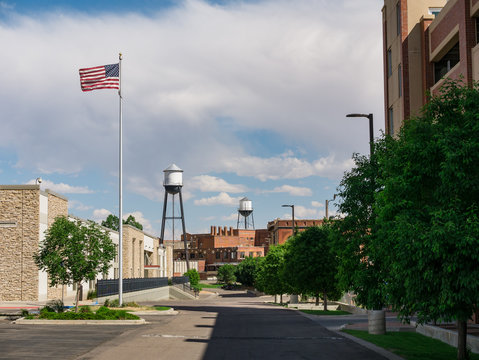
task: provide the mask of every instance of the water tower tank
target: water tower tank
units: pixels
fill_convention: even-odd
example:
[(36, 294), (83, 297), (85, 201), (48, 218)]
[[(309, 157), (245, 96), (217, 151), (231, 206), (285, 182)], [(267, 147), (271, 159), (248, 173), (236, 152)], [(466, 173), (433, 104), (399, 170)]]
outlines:
[(170, 194), (177, 194), (180, 190), (183, 185), (182, 178), (183, 170), (174, 164), (171, 164), (168, 168), (164, 170), (164, 186), (166, 191)]
[(252, 201), (245, 197), (246, 198), (242, 198), (239, 202), (239, 212), (242, 216), (246, 217), (250, 215), (253, 212)]

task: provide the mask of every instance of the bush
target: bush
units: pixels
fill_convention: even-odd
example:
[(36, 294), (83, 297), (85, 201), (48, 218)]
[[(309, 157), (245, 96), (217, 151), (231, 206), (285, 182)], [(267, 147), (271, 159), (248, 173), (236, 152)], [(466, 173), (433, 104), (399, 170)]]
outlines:
[(90, 313), (92, 312), (90, 307), (88, 306), (81, 306), (79, 310), (80, 313)]
[(195, 269), (191, 269), (184, 273), (184, 276), (186, 276), (190, 279), (189, 280), (191, 287), (195, 287), (199, 284), (200, 278), (200, 276), (197, 270)]
[(128, 303), (124, 303), (123, 302), (122, 307), (139, 307), (139, 305), (135, 302), (126, 302)]
[[(102, 306), (94, 313), (88, 310), (84, 311), (81, 311), (77, 313), (70, 311), (62, 313), (58, 313), (45, 311), (41, 310), (39, 317), (40, 319), (61, 320), (136, 320), (140, 318), (135, 315), (129, 313), (124, 310), (112, 310), (104, 306)], [(84, 309), (85, 307), (80, 308)]]
[(26, 317), (29, 316), (29, 311), (26, 309), (21, 309), (21, 315), (22, 317)]
[(97, 291), (95, 290), (89, 290), (87, 295), (87, 299), (89, 300), (94, 299), (97, 297)]
[(218, 272), (217, 277), (219, 281), (223, 282), (228, 285), (236, 282), (235, 269), (237, 267), (233, 266), (235, 265), (225, 264), (218, 269)]
[(235, 274), (237, 279), (242, 285), (247, 286), (254, 286), (256, 277), (259, 270), (261, 266), (261, 263), (264, 259), (264, 257), (247, 257), (237, 266)]
[(60, 299), (55, 299), (48, 302), (47, 301), (46, 307), (47, 307), (51, 308), (53, 312), (57, 312), (60, 313), (64, 311), (64, 305), (62, 300)]

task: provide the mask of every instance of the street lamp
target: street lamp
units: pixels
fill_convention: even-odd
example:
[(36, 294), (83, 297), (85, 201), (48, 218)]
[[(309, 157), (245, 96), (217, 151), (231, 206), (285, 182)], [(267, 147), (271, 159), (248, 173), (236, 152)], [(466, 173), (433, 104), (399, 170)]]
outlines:
[(329, 218), (329, 214), (328, 210), (329, 204), (331, 201), (334, 201), (337, 195), (338, 194), (334, 194), (333, 199), (327, 200), (325, 200), (325, 217), (327, 221)]
[(294, 222), (295, 221), (294, 214), (294, 205), (282, 205), (282, 207), (291, 207), (292, 211), (292, 234), (294, 237), (295, 233), (295, 229)]
[(374, 143), (373, 126), (373, 115), (372, 113), (368, 114), (363, 114), (353, 113), (351, 114), (347, 114), (346, 117), (364, 117), (369, 119), (369, 127), (370, 147), (370, 155), (372, 155), (374, 151), (373, 148)]
[(36, 178), (35, 182), (36, 184), (40, 184), (42, 182), (42, 178), (41, 177), (37, 177), (39, 178)]

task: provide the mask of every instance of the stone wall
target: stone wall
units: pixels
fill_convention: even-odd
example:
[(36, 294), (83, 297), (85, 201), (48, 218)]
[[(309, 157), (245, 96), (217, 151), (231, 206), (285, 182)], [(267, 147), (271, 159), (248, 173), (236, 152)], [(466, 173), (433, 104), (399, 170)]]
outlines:
[(39, 185), (26, 185), (22, 186), (12, 185), (0, 185), (0, 301), (16, 301), (38, 300), (38, 269), (33, 260), (33, 255), (37, 252), (39, 244), (39, 204), (40, 192)]

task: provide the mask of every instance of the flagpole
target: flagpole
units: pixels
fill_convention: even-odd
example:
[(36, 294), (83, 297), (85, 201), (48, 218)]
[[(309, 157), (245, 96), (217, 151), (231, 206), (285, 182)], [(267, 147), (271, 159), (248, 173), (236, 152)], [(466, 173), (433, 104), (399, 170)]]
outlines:
[(122, 216), (123, 211), (122, 194), (122, 156), (123, 158), (122, 149), (122, 105), (121, 82), (121, 69), (122, 55), (123, 54), (119, 53), (119, 92), (118, 90), (119, 98), (119, 305), (121, 306), (123, 303), (123, 274), (122, 270), (123, 262), (122, 256), (123, 232)]

